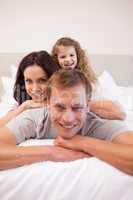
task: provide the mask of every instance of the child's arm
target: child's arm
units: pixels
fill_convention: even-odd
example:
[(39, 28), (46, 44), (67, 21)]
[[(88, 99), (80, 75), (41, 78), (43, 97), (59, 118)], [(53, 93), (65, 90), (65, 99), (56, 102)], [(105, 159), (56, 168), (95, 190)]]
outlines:
[(110, 119), (123, 120), (124, 120), (126, 115), (123, 110), (121, 106), (122, 105), (120, 105), (116, 102), (114, 102), (110, 100), (93, 100), (89, 102), (90, 111), (95, 113), (102, 118)]

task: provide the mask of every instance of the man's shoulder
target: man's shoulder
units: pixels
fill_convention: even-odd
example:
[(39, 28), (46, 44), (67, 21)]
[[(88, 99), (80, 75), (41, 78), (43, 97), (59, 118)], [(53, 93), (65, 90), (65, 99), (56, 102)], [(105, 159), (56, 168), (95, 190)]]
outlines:
[(87, 117), (86, 121), (82, 130), (82, 134), (84, 135), (88, 135), (96, 138), (108, 140), (110, 141), (114, 137), (121, 133), (128, 131), (129, 129), (124, 121), (118, 120), (113, 120), (103, 119), (99, 117), (93, 113), (89, 112), (88, 114), (87, 112)]
[(35, 120), (39, 118), (44, 118), (44, 116), (47, 116), (49, 112), (48, 108), (46, 107), (40, 107), (42, 108), (37, 108), (29, 109), (23, 112), (20, 116), (22, 118), (29, 118)]
[(121, 127), (125, 127), (126, 125), (123, 121), (117, 120), (113, 120), (105, 119), (101, 118), (94, 113), (92, 112), (88, 112), (87, 115), (86, 121), (84, 125), (86, 128), (86, 129), (90, 129), (93, 130), (99, 128), (105, 128), (109, 127), (107, 128)]
[(88, 111), (87, 114), (87, 121), (90, 121), (92, 120), (95, 121), (93, 120), (103, 123), (107, 120), (105, 119), (103, 119), (99, 117), (99, 116), (92, 112)]
[(94, 113), (92, 112), (88, 112), (87, 115), (87, 122), (93, 122), (93, 125), (95, 121), (96, 124), (103, 125), (109, 125), (110, 123), (110, 126), (116, 126), (114, 125), (123, 126), (123, 125), (126, 126), (126, 125), (125, 121), (121, 120), (116, 120), (104, 119), (98, 116)]
[(49, 112), (47, 107), (41, 107), (39, 108), (31, 108), (27, 110), (27, 113), (32, 115), (34, 113), (35, 114), (36, 112), (36, 114), (40, 113), (44, 113), (45, 111), (45, 113)]
[(88, 132), (92, 132), (93, 131), (98, 127), (104, 124), (105, 122), (106, 121), (102, 119), (95, 114), (96, 113), (90, 112), (88, 110), (86, 120), (82, 129), (82, 134), (87, 135), (88, 135)]

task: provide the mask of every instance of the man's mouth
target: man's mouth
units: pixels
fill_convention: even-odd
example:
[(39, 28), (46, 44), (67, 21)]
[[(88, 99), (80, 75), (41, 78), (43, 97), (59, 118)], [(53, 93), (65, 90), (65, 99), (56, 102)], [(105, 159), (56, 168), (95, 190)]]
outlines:
[(76, 124), (68, 125), (63, 124), (59, 123), (59, 125), (63, 128), (68, 129), (72, 129), (76, 127)]

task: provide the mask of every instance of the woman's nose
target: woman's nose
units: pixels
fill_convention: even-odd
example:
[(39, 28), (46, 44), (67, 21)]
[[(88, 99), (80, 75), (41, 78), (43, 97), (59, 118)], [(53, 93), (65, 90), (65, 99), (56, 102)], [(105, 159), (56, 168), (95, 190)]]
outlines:
[(32, 91), (38, 91), (40, 89), (38, 84), (36, 83), (34, 83), (32, 87)]

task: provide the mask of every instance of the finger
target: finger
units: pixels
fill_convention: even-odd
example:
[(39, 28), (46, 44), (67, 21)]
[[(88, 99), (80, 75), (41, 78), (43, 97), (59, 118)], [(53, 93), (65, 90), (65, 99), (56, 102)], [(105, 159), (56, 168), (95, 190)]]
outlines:
[(58, 141), (56, 140), (54, 140), (53, 144), (56, 146), (58, 146)]

